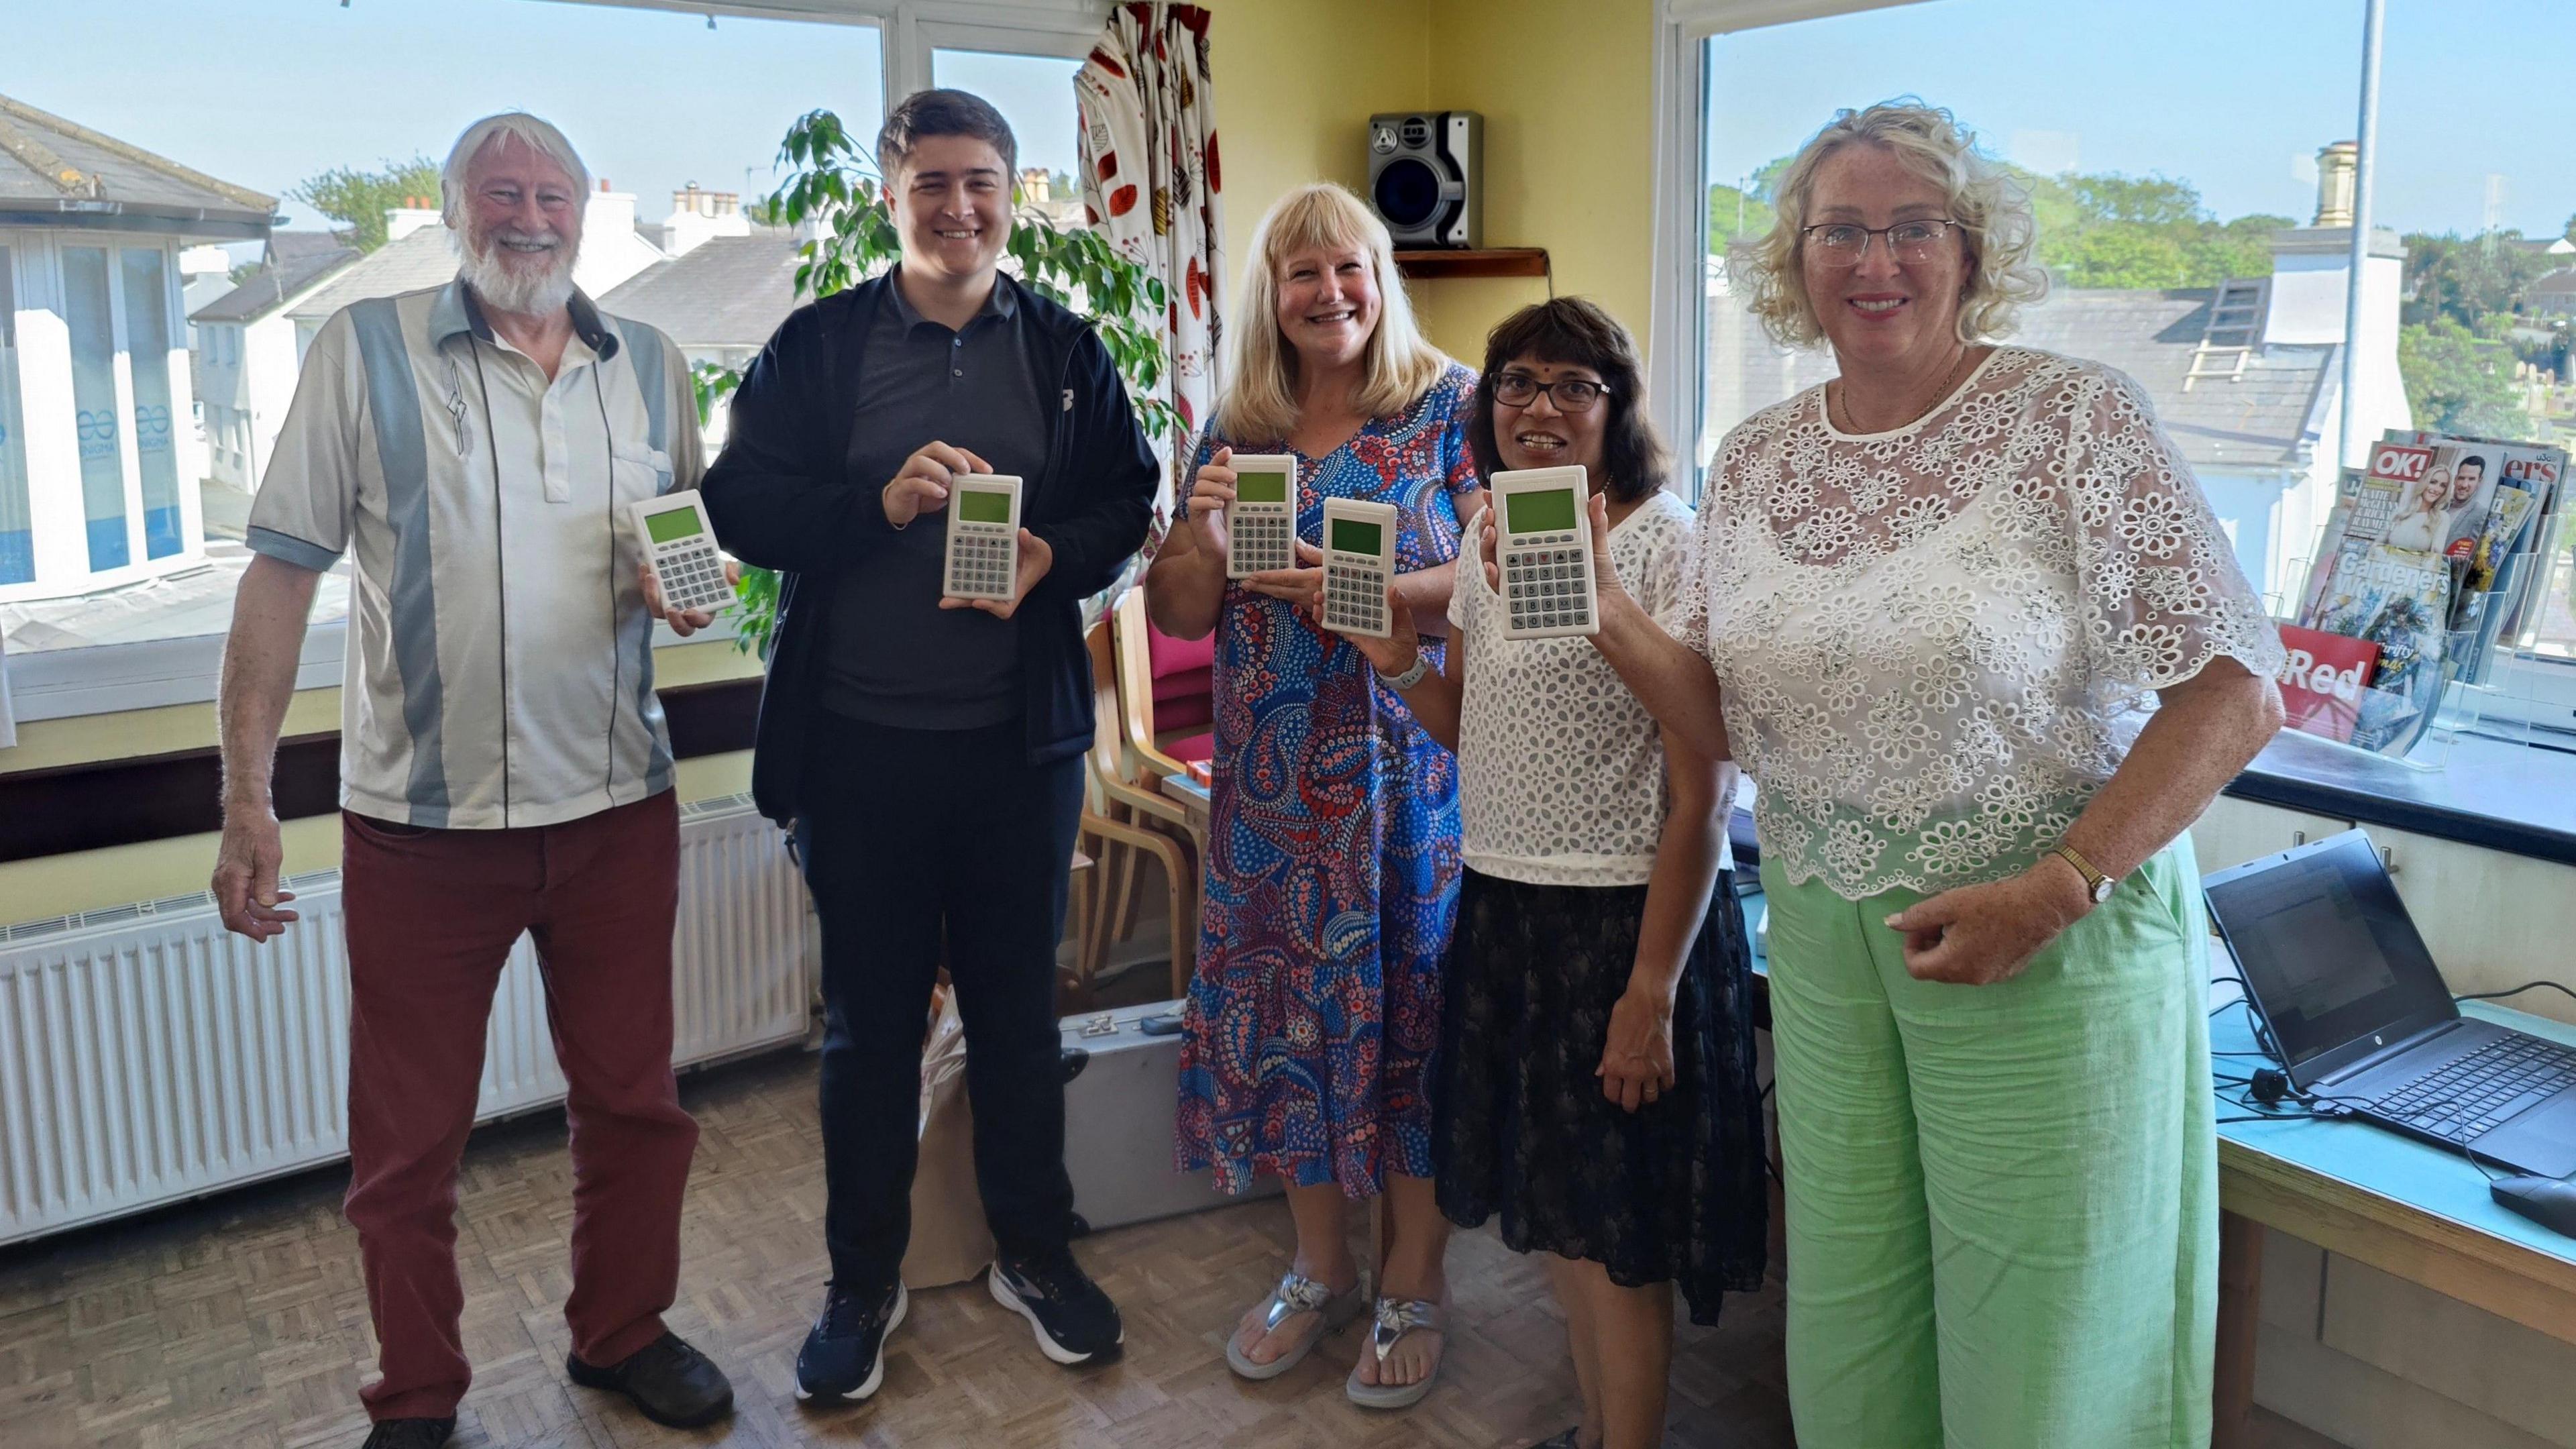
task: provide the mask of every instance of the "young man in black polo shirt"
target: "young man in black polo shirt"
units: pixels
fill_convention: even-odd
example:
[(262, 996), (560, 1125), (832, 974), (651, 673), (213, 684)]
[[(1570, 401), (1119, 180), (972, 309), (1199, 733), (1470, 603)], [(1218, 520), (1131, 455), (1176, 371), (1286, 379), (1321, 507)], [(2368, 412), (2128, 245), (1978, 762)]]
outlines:
[[(719, 538), (737, 557), (787, 574), (758, 733), (753, 790), (765, 814), (796, 823), (823, 929), (826, 1035), (820, 1074), (833, 1284), (798, 1361), (799, 1397), (866, 1398), (880, 1386), (885, 1342), (907, 1306), (899, 1280), (915, 1155), (919, 1055), (942, 937), (966, 1032), (978, 1182), (999, 1252), (990, 1291), (1030, 1321), (1048, 1358), (1071, 1365), (1115, 1356), (1124, 1337), (1116, 1309), (1073, 1259), (1054, 969), (1093, 726), (1079, 601), (1107, 585), (1144, 539), (1158, 471), (1110, 356), (1082, 320), (997, 272), (1010, 229), (1016, 145), (1000, 114), (975, 96), (936, 89), (909, 96), (887, 118), (876, 145), (903, 251), (895, 271), (792, 313), (751, 368), (731, 405), (729, 442), (702, 487)], [(941, 598), (948, 483), (956, 473), (1011, 473), (1024, 479), (1014, 602), (961, 605)]]

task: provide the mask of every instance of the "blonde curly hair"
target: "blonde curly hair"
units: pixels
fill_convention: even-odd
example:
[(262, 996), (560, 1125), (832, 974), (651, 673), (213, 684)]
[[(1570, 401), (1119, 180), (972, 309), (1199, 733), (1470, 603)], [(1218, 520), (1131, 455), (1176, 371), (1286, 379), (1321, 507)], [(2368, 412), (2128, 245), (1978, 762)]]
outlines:
[(1946, 191), (1949, 213), (1967, 237), (1969, 272), (1956, 323), (1960, 341), (1973, 343), (2005, 337), (2016, 327), (2019, 307), (2045, 297), (2049, 278), (2035, 259), (2035, 221), (2028, 194), (2003, 167), (1976, 147), (1973, 133), (1960, 126), (1949, 111), (1907, 96), (1857, 110), (1845, 109), (1806, 143), (1783, 172), (1775, 191), (1776, 221), (1767, 234), (1731, 248), (1728, 261), (1729, 280), (1772, 339), (1787, 347), (1813, 346), (1824, 336), (1805, 288), (1800, 251), (1806, 212), (1816, 174), (1827, 157), (1852, 144), (1878, 145), (1893, 154), (1901, 166)]

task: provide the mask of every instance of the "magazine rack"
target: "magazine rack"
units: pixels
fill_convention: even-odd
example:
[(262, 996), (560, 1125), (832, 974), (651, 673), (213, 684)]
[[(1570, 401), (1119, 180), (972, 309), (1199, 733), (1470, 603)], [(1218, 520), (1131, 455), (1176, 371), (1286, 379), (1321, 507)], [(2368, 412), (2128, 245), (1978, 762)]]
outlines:
[[(2502, 723), (2518, 713), (2504, 708), (2501, 689), (2490, 681), (2496, 661), (2526, 654), (2513, 641), (2531, 632), (2540, 608), (2532, 595), (2535, 583), (2548, 577), (2547, 558), (2535, 550), (2512, 555), (2499, 566), (2489, 605), (2491, 613), (2472, 628), (2446, 631), (2438, 678), (2406, 692), (2363, 687), (2359, 739), (2377, 734), (2376, 746), (2309, 732), (2309, 737), (2333, 749), (2427, 773), (2444, 769), (2455, 735)], [(2553, 515), (2539, 536), (2554, 540), (2556, 519)]]

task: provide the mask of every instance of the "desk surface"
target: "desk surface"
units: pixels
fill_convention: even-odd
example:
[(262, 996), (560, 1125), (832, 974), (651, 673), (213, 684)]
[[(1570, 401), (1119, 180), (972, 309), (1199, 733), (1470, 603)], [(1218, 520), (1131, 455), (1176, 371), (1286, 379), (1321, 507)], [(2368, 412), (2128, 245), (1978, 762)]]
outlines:
[[(2223, 1205), (2229, 1210), (2449, 1294), (2563, 1339), (2576, 1339), (2576, 1242), (2497, 1205), (2481, 1172), (2461, 1154), (2353, 1119), (2234, 1122), (2219, 1127)], [(2576, 1043), (2576, 1027), (2485, 1003), (2465, 1003), (2462, 1011), (2554, 1039)], [(2249, 1010), (2230, 1005), (2211, 1024), (2214, 1051), (2252, 1051)], [(2218, 1072), (2246, 1076), (2260, 1057), (2220, 1056)], [(2245, 1114), (2222, 1100), (2221, 1118)]]

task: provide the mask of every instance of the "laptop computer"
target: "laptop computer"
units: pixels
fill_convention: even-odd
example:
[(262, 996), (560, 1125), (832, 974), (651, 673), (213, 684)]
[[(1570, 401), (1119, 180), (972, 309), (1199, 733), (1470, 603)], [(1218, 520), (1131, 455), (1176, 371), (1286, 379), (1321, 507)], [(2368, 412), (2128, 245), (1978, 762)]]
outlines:
[(2234, 954), (2252, 1002), (2293, 1085), (2386, 1128), (2455, 1148), (2520, 1172), (2555, 1178), (2576, 1173), (2576, 1048), (2461, 1014), (2366, 834), (2355, 830), (2205, 876), (2203, 885), (2213, 920)]

